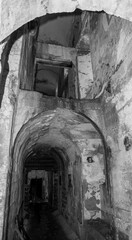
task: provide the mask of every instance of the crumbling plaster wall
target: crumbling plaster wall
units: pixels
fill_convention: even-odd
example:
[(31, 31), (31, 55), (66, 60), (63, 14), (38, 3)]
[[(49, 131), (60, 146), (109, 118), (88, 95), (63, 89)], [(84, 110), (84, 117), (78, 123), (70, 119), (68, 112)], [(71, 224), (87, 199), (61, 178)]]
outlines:
[[(94, 98), (104, 86), (104, 93), (102, 101), (102, 105), (104, 116), (106, 131), (106, 136), (107, 142), (111, 150), (110, 155), (110, 162), (111, 188), (113, 205), (111, 210), (109, 209), (109, 213), (113, 215), (115, 224), (118, 229), (126, 234), (126, 236), (131, 234), (131, 210), (132, 188), (132, 150), (131, 146), (132, 132), (132, 101), (131, 97), (132, 87), (132, 55), (130, 54), (132, 50), (132, 26), (131, 22), (113, 16), (109, 16), (104, 13), (99, 14), (95, 13), (90, 23), (91, 31), (90, 35), (92, 60), (94, 78), (93, 93)], [(121, 237), (119, 231), (119, 239)]]
[(109, 1), (102, 0), (100, 1), (96, 0), (92, 1), (82, 0), (68, 0), (66, 3), (65, 0), (60, 0), (56, 1), (52, 0), (47, 0), (41, 1), (35, 0), (31, 5), (30, 1), (25, 0), (17, 1), (2, 0), (1, 2), (0, 9), (0, 17), (1, 15), (0, 24), (0, 41), (1, 41), (9, 35), (15, 30), (24, 24), (36, 18), (44, 15), (48, 13), (67, 12), (71, 12), (75, 10), (77, 8), (84, 10), (95, 11), (100, 11), (104, 10), (106, 12), (110, 14), (114, 14), (115, 16), (119, 16), (126, 19), (131, 20), (132, 20), (132, 5), (129, 0), (124, 1), (122, 0), (107, 0)]
[(13, 115), (15, 100), (16, 100), (18, 85), (18, 72), (20, 56), (21, 46), (22, 39), (20, 37), (13, 45), (10, 53), (8, 63), (9, 61), (9, 72), (6, 81), (3, 100), (1, 105), (0, 114), (0, 174), (1, 178), (0, 185), (0, 240), (2, 237), (3, 221), (3, 217), (4, 215), (6, 220), (6, 218), (8, 210), (6, 205), (6, 209), (5, 207), (5, 203), (7, 199), (6, 192), (6, 187), (9, 183), (7, 179), (7, 175), (11, 173), (10, 170), (10, 160), (9, 156), (10, 148), (10, 140), (11, 136), (12, 120)]
[(84, 224), (90, 220), (94, 220), (100, 218), (102, 218), (102, 210), (103, 208), (101, 199), (104, 197), (100, 190), (101, 189), (101, 185), (106, 182), (105, 173), (105, 165), (104, 148), (103, 144), (98, 132), (95, 131), (94, 127), (90, 126), (88, 131), (88, 126), (80, 126), (80, 130), (81, 132), (81, 128), (86, 130), (85, 131), (85, 135), (83, 131), (82, 134), (82, 138), (79, 142), (80, 148), (81, 146), (82, 172), (82, 191), (83, 199), (82, 199), (84, 206), (84, 211), (83, 209), (84, 214), (83, 218), (84, 222), (83, 221)]
[[(123, 86), (124, 90), (124, 92), (120, 90), (119, 90), (118, 94), (114, 94), (113, 93), (114, 97), (109, 96), (109, 92), (107, 95), (106, 99), (105, 112), (105, 117), (107, 129), (108, 142), (112, 149), (113, 147), (114, 151), (112, 151), (113, 157), (114, 155), (113, 159), (116, 159), (116, 161), (112, 161), (112, 166), (117, 166), (118, 164), (118, 168), (115, 169), (118, 169), (118, 177), (121, 177), (118, 179), (122, 179), (120, 178), (123, 176), (123, 172), (126, 177), (126, 173), (130, 176), (130, 170), (131, 164), (130, 165), (128, 164), (129, 162), (128, 158), (131, 159), (131, 148), (130, 151), (125, 152), (125, 149), (123, 154), (122, 155), (124, 147), (123, 142), (123, 137), (121, 136), (125, 136), (126, 132), (129, 136), (131, 136), (130, 129), (131, 126), (130, 122), (128, 123), (128, 118), (129, 115), (132, 116), (128, 113), (131, 113), (131, 100), (130, 100), (128, 92), (130, 92), (130, 90), (131, 84), (127, 86)], [(84, 7), (82, 7), (86, 10), (88, 3), (88, 10), (96, 10), (94, 9), (102, 10), (103, 7), (104, 10), (109, 12), (110, 13), (114, 13), (118, 15), (118, 14), (125, 18), (130, 19), (131, 19), (131, 7), (127, 1), (123, 2), (124, 1), (120, 1), (119, 5), (114, 1), (113, 0), (113, 5), (107, 1), (108, 2), (101, 1), (101, 3), (99, 1), (97, 4), (99, 4), (97, 9), (97, 7), (96, 4), (94, 6), (89, 6), (89, 3), (87, 2), (84, 3)], [(1, 28), (0, 28), (2, 33), (0, 34), (1, 36), (1, 40), (8, 35), (15, 29), (19, 26), (23, 24), (25, 22), (29, 21), (30, 19), (34, 19), (36, 12), (39, 16), (39, 10), (37, 11), (31, 11), (30, 10), (30, 15), (29, 13), (29, 9), (31, 10), (31, 9), (27, 7), (28, 8), (24, 10), (28, 12), (28, 14), (27, 15), (25, 11), (24, 14), (26, 14), (22, 16), (24, 16), (23, 19), (19, 18), (20, 21), (17, 21), (16, 18), (16, 16), (20, 15), (17, 13), (17, 15), (13, 15), (13, 18), (11, 13), (10, 18), (6, 17), (6, 21), (3, 21), (3, 24)], [(124, 190), (125, 188), (125, 191), (122, 192), (125, 193), (121, 199), (121, 200), (119, 200), (119, 197), (117, 198), (121, 204), (123, 203), (123, 208), (124, 206), (124, 202), (126, 202), (126, 203), (127, 204), (125, 206), (127, 211), (122, 212), (124, 211), (122, 209), (121, 213), (119, 210), (118, 213), (115, 209), (115, 215), (118, 216), (117, 219), (117, 227), (118, 225), (120, 229), (121, 228), (123, 224), (123, 230), (127, 232), (128, 234), (129, 230), (129, 225), (130, 221), (128, 219), (129, 223), (127, 225), (127, 220), (124, 221), (120, 220), (120, 218), (119, 214), (120, 214), (122, 219), (124, 218), (122, 217), (129, 219), (130, 215), (130, 201), (127, 202), (126, 201), (125, 199), (126, 199), (130, 200), (129, 199), (131, 195), (130, 182), (130, 177), (129, 178), (127, 182), (129, 186), (123, 186), (123, 184), (121, 184), (123, 181), (121, 183), (121, 181), (119, 182), (119, 186), (121, 185), (121, 187), (119, 188), (118, 189), (120, 189), (120, 193), (121, 193), (122, 188)], [(132, 25), (128, 22), (126, 23), (128, 24), (126, 29), (125, 31), (125, 24), (123, 30), (123, 31), (120, 31), (119, 29), (120, 35), (119, 33), (120, 37), (118, 38), (122, 40), (117, 43), (121, 42), (120, 43), (119, 49), (118, 53), (123, 53), (124, 55), (123, 57), (127, 57), (125, 55), (124, 53), (125, 49), (123, 47), (123, 39), (125, 39), (124, 41), (126, 41), (126, 31), (127, 31), (128, 36), (127, 40), (130, 40), (129, 37), (131, 38), (131, 33), (130, 35), (129, 29), (131, 29), (130, 25)], [(6, 88), (5, 90), (5, 94), (2, 105), (7, 101), (7, 105), (5, 108), (5, 110), (3, 106), (2, 106), (1, 110), (2, 114), (3, 117), (4, 115), (3, 122), (4, 122), (1, 128), (3, 133), (5, 137), (5, 131), (3, 132), (3, 130), (5, 126), (5, 119), (7, 119), (7, 116), (9, 114), (11, 118), (9, 119), (11, 120), (12, 118), (12, 110), (7, 112), (7, 110), (9, 107), (10, 105), (10, 109), (12, 109), (12, 105), (8, 102), (9, 101), (6, 95)], [(76, 3), (76, 1), (75, 1), (70, 5), (71, 4), (67, 4), (67, 6), (62, 4), (62, 5), (64, 8), (64, 10), (69, 7), (68, 12), (71, 8), (71, 11), (73, 11)], [(115, 70), (119, 70), (117, 71), (119, 75), (122, 76), (122, 72), (119, 73), (119, 72), (121, 68), (119, 68), (122, 63), (122, 62), (118, 61), (120, 62), (117, 61), (117, 69), (115, 66)], [(120, 171), (122, 167), (122, 165), (124, 161), (125, 168), (127, 165), (128, 167), (127, 172), (126, 170)], [(19, 3), (20, 4), (19, 6), (14, 8), (14, 6), (10, 4), (11, 7), (12, 6), (14, 10), (14, 11), (17, 9), (18, 11), (19, 7), (22, 9), (25, 9), (20, 6), (21, 4)], [(117, 157), (117, 149), (119, 150), (121, 149), (120, 153), (121, 157), (122, 158)], [(62, 11), (60, 6), (60, 9), (59, 7), (55, 8), (53, 6), (54, 11)], [(4, 148), (9, 140), (9, 138), (10, 134), (9, 134), (5, 141)], [(108, 120), (109, 118), (111, 123), (113, 122), (115, 126), (114, 128), (112, 125), (112, 124), (108, 126)], [(121, 126), (124, 125), (124, 127), (123, 128), (119, 128), (117, 126), (119, 122), (122, 123)], [(9, 131), (10, 133), (11, 125), (11, 121), (10, 120), (9, 122), (9, 127), (7, 131), (7, 132)], [(117, 179), (117, 173), (116, 175), (114, 169), (113, 171), (115, 179)], [(5, 16), (6, 12), (5, 10), (6, 8), (3, 8), (2, 11), (4, 10), (5, 12), (4, 13), (2, 16)], [(105, 22), (104, 27), (105, 28), (107, 29), (107, 22), (106, 24)], [(116, 192), (114, 196), (120, 196), (120, 194), (118, 194)], [(9, 6), (5, 1), (4, 2), (4, 6), (7, 4), (7, 8)], [(117, 142), (116, 141), (117, 137), (118, 134), (118, 139), (120, 139), (121, 140)], [(128, 60), (126, 65), (125, 63), (126, 70), (128, 65)], [(99, 90), (95, 91), (94, 92), (95, 96)], [(35, 4), (33, 7), (32, 5), (32, 10), (33, 10), (34, 6), (35, 6), (35, 10), (36, 10), (36, 6)], [(129, 41), (128, 46), (129, 44), (130, 48), (131, 50), (131, 45)], [(128, 79), (126, 75), (125, 75), (124, 79)], [(127, 56), (129, 56), (129, 49), (128, 51)], [(98, 48), (98, 44), (97, 43), (96, 49)], [(18, 2), (14, 4), (17, 6)], [(102, 74), (106, 71), (104, 69)], [(42, 7), (41, 6), (41, 11), (43, 11)], [(11, 11), (13, 14), (16, 12)], [(57, 1), (57, 5), (55, 6), (59, 6)], [(44, 12), (40, 14), (43, 15), (44, 13)], [(6, 85), (7, 86), (8, 84), (8, 80)], [(127, 205), (128, 207), (128, 211), (126, 206)], [(101, 9), (101, 4), (103, 6)], [(107, 34), (109, 32), (106, 30)], [(99, 56), (97, 59), (98, 59), (101, 57)], [(114, 114), (110, 114), (113, 112), (114, 112)], [(24, 1), (22, 4), (25, 4)], [(108, 26), (108, 29), (109, 29), (110, 26)], [(123, 48), (123, 51), (120, 50)], [(112, 73), (114, 72), (111, 69)], [(9, 12), (10, 12), (11, 8), (10, 8)], [(121, 37), (121, 32), (122, 32), (122, 35)], [(109, 76), (112, 74), (108, 74)], [(125, 124), (124, 123), (124, 122), (127, 123), (127, 124)], [(39, 9), (39, 6), (38, 7), (37, 9)], [(125, 200), (122, 200), (122, 198), (124, 199)], [(82, 3), (81, 6), (83, 6)], [(117, 30), (116, 34), (118, 32)], [(96, 90), (96, 89), (97, 88), (93, 89)], [(127, 198), (124, 197), (126, 197), (127, 194)], [(109, 7), (109, 9), (107, 8), (108, 7)], [(124, 33), (124, 38), (123, 36)], [(129, 70), (128, 73), (130, 72)], [(103, 77), (102, 80), (104, 77), (103, 75)], [(114, 76), (113, 79), (114, 81)], [(117, 101), (120, 100), (122, 101)], [(121, 160), (119, 159), (122, 159), (122, 161)], [(112, 11), (111, 9), (112, 7)], [(115, 10), (116, 8), (116, 12)], [(26, 19), (25, 17), (26, 15)], [(13, 19), (13, 21), (11, 20)], [(120, 21), (122, 21), (121, 19)], [(113, 52), (112, 50), (111, 52)], [(3, 111), (2, 109), (3, 107)], [(5, 114), (7, 113), (7, 115)], [(117, 112), (117, 116), (116, 114)], [(113, 140), (114, 138), (114, 142)], [(116, 144), (114, 143), (116, 142)], [(123, 160), (125, 159), (125, 161)], [(122, 164), (120, 164), (121, 162)], [(120, 165), (120, 169), (119, 168)], [(115, 189), (117, 190), (117, 188)], [(124, 223), (125, 221), (125, 225)], [(52, 7), (52, 4), (51, 5)], [(60, 5), (61, 7), (61, 4)], [(100, 37), (101, 39), (101, 36)], [(107, 40), (107, 37), (106, 38)], [(97, 41), (97, 38), (96, 39)], [(119, 58), (120, 60), (120, 57)], [(130, 61), (130, 58), (129, 59)], [(98, 63), (97, 64), (98, 66)], [(113, 88), (114, 90), (114, 87)], [(106, 116), (107, 115), (107, 118)], [(118, 132), (117, 130), (118, 129)], [(7, 140), (8, 138), (8, 141)], [(125, 158), (124, 157), (125, 155)], [(113, 170), (113, 167), (112, 168)], [(5, 184), (5, 181), (4, 182)], [(124, 182), (125, 184), (125, 181)], [(114, 186), (114, 183), (113, 184)], [(107, 5), (107, 7), (106, 6)]]
[[(65, 205), (65, 215), (67, 216), (67, 220), (79, 234), (79, 222), (77, 221), (82, 221), (81, 208), (80, 209), (81, 203), (81, 170), (79, 157), (80, 153), (79, 148), (76, 143), (71, 139), (74, 138), (76, 133), (78, 138), (78, 134), (82, 134), (79, 132), (84, 130), (82, 129), (76, 129), (74, 133), (71, 131), (75, 128), (72, 126), (78, 126), (78, 115), (71, 113), (71, 111), (62, 109), (59, 109), (42, 113), (35, 118), (30, 120), (23, 128), (19, 134), (15, 145), (13, 157), (14, 161), (13, 174), (12, 182), (11, 199), (11, 203), (9, 223), (10, 227), (9, 232), (9, 236), (12, 236), (12, 234), (14, 223), (14, 219), (21, 203), (21, 188), (23, 168), (24, 156), (26, 157), (26, 153), (32, 152), (35, 143), (45, 146), (48, 145), (52, 148), (62, 149), (68, 157), (67, 161), (68, 168), (66, 173), (66, 177), (69, 173), (71, 176), (72, 185), (68, 186), (66, 194), (67, 199)], [(47, 127), (49, 129), (47, 132)], [(74, 164), (74, 169), (72, 168)], [(74, 178), (74, 183), (73, 180), (73, 176)]]
[[(92, 219), (101, 218), (102, 212), (101, 200), (102, 196), (100, 192), (100, 186), (105, 182), (104, 169), (104, 151), (100, 137), (92, 126), (84, 126), (80, 124), (79, 128), (72, 127), (71, 133), (76, 136), (74, 142), (79, 146), (81, 153), (82, 164), (82, 171), (83, 201), (83, 209), (82, 209), (84, 221)], [(13, 142), (16, 137), (22, 126), (40, 113), (44, 113), (48, 110), (62, 109), (66, 115), (67, 109), (72, 110), (76, 112), (80, 112), (84, 113), (89, 117), (103, 130), (102, 112), (98, 101), (86, 100), (79, 100), (61, 99), (54, 97), (48, 97), (44, 96), (40, 93), (32, 91), (20, 90), (18, 95), (17, 104), (16, 115), (13, 134)], [(75, 216), (75, 207), (73, 203), (74, 196), (72, 200), (70, 190), (66, 198), (68, 202), (67, 210), (63, 210), (71, 226), (80, 234), (81, 230), (77, 230), (76, 224), (80, 229), (80, 226), (72, 216)], [(76, 159), (75, 163), (72, 167), (72, 172), (75, 191), (76, 198), (78, 199), (78, 194), (76, 193), (79, 189), (78, 188), (78, 183), (79, 169), (81, 170), (78, 166), (80, 161), (76, 154)], [(49, 141), (45, 134), (43, 139), (41, 140), (41, 144)], [(88, 156), (93, 158), (93, 163), (88, 163), (87, 158)], [(56, 125), (53, 127), (61, 126), (60, 122), (56, 121)], [(78, 212), (79, 221), (82, 221), (80, 212)], [(54, 131), (52, 130), (51, 134), (53, 140)], [(82, 207), (80, 202), (80, 211)], [(73, 207), (71, 210), (71, 205)], [(62, 146), (62, 139), (61, 144)]]
[[(29, 118), (29, 122), (26, 122), (25, 126), (23, 126), (16, 139), (13, 157), (14, 161), (11, 196), (11, 203), (9, 223), (10, 227), (9, 232), (9, 236), (12, 236), (12, 230), (14, 226), (14, 219), (21, 203), (21, 195), (22, 197), (21, 188), (24, 158), (27, 154), (31, 153), (35, 144), (43, 145), (43, 149), (47, 145), (53, 148), (60, 149), (62, 148), (69, 160), (67, 164), (68, 168), (65, 173), (66, 177), (70, 178), (70, 183), (68, 178), (65, 183), (66, 191), (64, 197), (64, 188), (61, 201), (63, 204), (62, 212), (70, 225), (77, 234), (81, 236), (82, 232), (82, 226), (84, 218), (89, 220), (93, 218), (101, 217), (100, 184), (105, 183), (104, 168), (104, 152), (102, 152), (102, 142), (96, 129), (84, 118), (70, 110), (62, 108), (58, 108), (54, 110), (42, 112), (34, 118)], [(87, 163), (87, 156), (92, 157), (94, 161), (93, 163)], [(84, 198), (82, 202), (82, 180), (85, 185), (83, 189)], [(49, 102), (46, 108), (50, 107)], [(21, 108), (21, 115), (22, 113), (22, 106)], [(24, 93), (27, 91), (21, 91)], [(18, 116), (20, 121), (20, 115)], [(26, 110), (28, 109), (26, 105)], [(94, 200), (92, 204), (90, 203)], [(44, 104), (44, 100), (42, 105)]]
[(13, 143), (17, 134), (21, 128), (23, 124), (24, 124), (31, 118), (35, 116), (39, 113), (49, 110), (53, 110), (59, 107), (59, 108), (70, 109), (76, 112), (80, 112), (91, 118), (99, 127), (102, 131), (103, 133), (104, 131), (104, 122), (102, 116), (103, 114), (101, 109), (100, 102), (95, 100), (94, 101), (90, 100), (79, 100), (75, 99), (75, 100), (44, 96), (43, 94), (33, 91), (19, 90), (19, 92), (17, 100), (17, 106), (15, 114), (15, 121), (13, 135)]
[(77, 59), (78, 57), (78, 75), (79, 87), (80, 99), (88, 99), (92, 98), (91, 90), (93, 83), (94, 79), (93, 78), (93, 73), (91, 61), (91, 53), (86, 53), (88, 54), (78, 54)]

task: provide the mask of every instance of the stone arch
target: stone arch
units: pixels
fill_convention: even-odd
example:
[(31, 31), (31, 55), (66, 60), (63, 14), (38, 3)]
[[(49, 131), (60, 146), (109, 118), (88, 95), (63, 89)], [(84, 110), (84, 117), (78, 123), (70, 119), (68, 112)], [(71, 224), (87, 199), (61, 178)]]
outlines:
[[(63, 190), (65, 187), (67, 192), (61, 192), (58, 200), (64, 203), (61, 209), (62, 214), (67, 217), (68, 222), (76, 233), (81, 236), (81, 228), (85, 220), (91, 220), (93, 210), (97, 217), (101, 217), (101, 206), (99, 188), (105, 181), (104, 169), (105, 153), (104, 138), (102, 141), (102, 135), (96, 124), (89, 118), (82, 114), (66, 109), (56, 108), (58, 109), (43, 112), (30, 119), (27, 123), (23, 125), (16, 137), (12, 154), (13, 158), (13, 167), (11, 184), (10, 203), (8, 222), (9, 229), (8, 236), (12, 236), (14, 227), (15, 218), (18, 213), (23, 197), (23, 193), (22, 189), (24, 176), (24, 167), (28, 167), (30, 160), (36, 161), (34, 155), (41, 151), (44, 159), (46, 158), (46, 153), (53, 157), (56, 163), (57, 171), (60, 173), (63, 168), (64, 182)], [(90, 208), (90, 201), (89, 196), (96, 187), (98, 192), (97, 205), (95, 200), (91, 210)], [(96, 200), (96, 190), (94, 198)], [(93, 161), (89, 161), (90, 158)], [(83, 193), (83, 199), (82, 196), (82, 191)]]
[[(16, 0), (15, 2), (14, 0), (14, 5), (8, 4), (2, 8), (1, 9), (1, 13), (2, 19), (0, 27), (0, 41), (1, 41), (11, 34), (14, 31), (26, 23), (38, 17), (48, 14), (66, 12), (72, 12), (77, 8), (82, 9), (80, 10), (95, 11), (105, 11), (106, 13), (132, 21), (132, 6), (129, 1), (129, 0), (124, 1), (110, 0), (106, 1), (104, 0), (100, 1), (96, 0), (94, 1), (80, 0), (69, 0), (66, 4), (65, 0), (57, 1), (51, 1), (53, 0), (45, 1), (41, 1), (39, 2), (36, 0), (34, 2), (32, 5), (28, 2), (22, 1), (21, 4)], [(4, 3), (4, 0), (3, 1), (1, 5), (1, 7)], [(7, 14), (8, 12), (8, 16), (12, 16), (7, 18)], [(22, 14), (19, 14), (19, 10), (20, 12)]]

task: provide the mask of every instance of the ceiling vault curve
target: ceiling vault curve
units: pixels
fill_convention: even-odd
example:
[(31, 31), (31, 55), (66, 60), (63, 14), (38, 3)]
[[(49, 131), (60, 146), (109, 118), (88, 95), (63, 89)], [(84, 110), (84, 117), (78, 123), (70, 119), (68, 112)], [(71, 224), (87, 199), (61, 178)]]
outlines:
[(100, 1), (96, 0), (92, 1), (84, 0), (68, 0), (67, 2), (64, 0), (60, 0), (56, 1), (52, 0), (39, 1), (35, 0), (32, 5), (30, 1), (25, 0), (13, 1), (3, 0), (1, 1), (0, 10), (0, 17), (1, 15), (0, 24), (0, 42), (1, 42), (13, 32), (28, 22), (38, 17), (39, 17), (43, 16), (47, 14), (57, 13), (68, 12), (72, 12), (76, 10), (77, 8), (84, 11), (104, 11), (109, 14), (112, 15), (123, 18), (127, 20), (132, 21), (132, 5), (129, 0), (124, 1), (120, 0), (106, 0), (108, 1), (102, 0)]

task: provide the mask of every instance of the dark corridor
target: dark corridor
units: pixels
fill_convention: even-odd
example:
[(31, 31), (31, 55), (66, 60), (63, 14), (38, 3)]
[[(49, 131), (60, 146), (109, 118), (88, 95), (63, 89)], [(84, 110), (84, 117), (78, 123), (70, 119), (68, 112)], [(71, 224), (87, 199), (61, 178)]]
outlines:
[[(10, 209), (9, 220), (12, 224), (12, 220), (19, 214), (19, 209), (22, 209), (20, 219), (22, 218), (23, 226), (28, 236), (26, 239), (41, 239), (67, 239), (67, 236), (74, 237), (70, 239), (87, 239), (87, 234), (89, 240), (91, 240), (95, 233), (92, 234), (91, 239), (89, 239), (89, 233), (86, 225), (89, 219), (84, 213), (84, 210), (87, 214), (85, 203), (92, 200), (85, 198), (88, 194), (87, 186), (85, 190), (84, 198), (82, 200), (82, 175), (86, 183), (95, 181), (96, 179), (102, 183), (106, 180), (103, 172), (104, 166), (104, 149), (102, 144), (102, 140), (97, 130), (87, 118), (70, 110), (59, 108), (55, 110), (42, 113), (36, 116), (27, 123), (21, 130), (15, 143), (14, 152), (14, 159), (19, 159), (18, 164), (18, 174), (16, 175), (15, 170), (13, 173), (16, 180), (16, 185), (15, 185), (18, 197), (21, 192), (21, 198), (15, 198), (15, 206), (19, 206)], [(94, 211), (94, 215), (102, 210), (95, 205), (93, 209), (89, 208), (88, 211), (90, 213)], [(92, 155), (93, 153), (94, 163), (93, 167), (87, 160), (87, 157)], [(95, 176), (94, 174), (89, 174), (88, 167), (92, 168), (92, 172), (94, 172), (94, 166), (99, 169)], [(93, 192), (96, 199), (96, 191), (97, 191), (99, 197), (101, 196), (100, 189)], [(22, 236), (23, 234), (20, 227), (16, 225)], [(59, 222), (65, 231), (65, 234), (57, 222)], [(12, 187), (12, 197), (16, 190)], [(90, 150), (87, 146), (87, 139), (89, 142)], [(24, 207), (20, 206), (24, 200)], [(12, 228), (10, 227), (10, 232), (12, 232)], [(30, 128), (30, 132), (26, 131)], [(20, 179), (16, 179), (18, 175)], [(56, 217), (53, 216), (57, 213)]]
[(24, 221), (24, 227), (29, 237), (29, 239), (34, 240), (67, 240), (67, 238), (65, 234), (58, 223), (57, 222), (52, 214), (52, 210), (48, 205), (48, 203), (42, 203), (44, 204), (38, 203), (34, 204), (30, 204), (28, 211), (28, 214)]
[(42, 178), (38, 178), (40, 179), (31, 179), (30, 190), (30, 199), (33, 199), (31, 198), (36, 197), (42, 199)]

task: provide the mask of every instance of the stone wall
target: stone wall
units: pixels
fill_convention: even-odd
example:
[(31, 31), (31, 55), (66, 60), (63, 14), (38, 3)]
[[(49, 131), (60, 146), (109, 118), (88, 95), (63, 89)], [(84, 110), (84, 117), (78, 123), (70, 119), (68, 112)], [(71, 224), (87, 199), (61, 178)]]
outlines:
[(92, 1), (82, 0), (69, 0), (66, 4), (65, 0), (57, 1), (49, 0), (45, 0), (40, 2), (36, 0), (31, 5), (30, 1), (24, 0), (11, 2), (7, 0), (2, 0), (4, 1), (1, 1), (0, 11), (0, 15), (2, 16), (0, 20), (0, 41), (1, 41), (8, 36), (15, 30), (26, 23), (38, 17), (45, 15), (49, 13), (66, 12), (72, 12), (77, 8), (82, 9), (80, 10), (99, 11), (105, 11), (110, 14), (114, 14), (115, 16), (119, 16), (123, 18), (127, 19), (131, 21), (132, 19), (132, 6), (129, 0), (124, 1), (110, 0), (107, 1), (103, 0), (100, 1), (96, 0)]
[(74, 110), (76, 112), (80, 112), (86, 114), (86, 116), (90, 117), (99, 127), (102, 131), (103, 133), (104, 131), (102, 113), (100, 102), (97, 100), (78, 100), (66, 99), (54, 97), (48, 97), (43, 95), (43, 94), (33, 91), (19, 90), (19, 92), (17, 102), (17, 107), (15, 115), (15, 124), (13, 134), (13, 141), (21, 128), (23, 124), (25, 124), (31, 118), (35, 116), (39, 113), (49, 110), (53, 110), (59, 107), (59, 108), (70, 109)]
[(91, 90), (93, 83), (93, 74), (91, 60), (91, 53), (87, 53), (89, 54), (78, 54), (78, 71), (79, 85), (80, 99), (91, 99)]
[[(58, 151), (62, 151), (66, 155), (67, 159), (63, 159), (64, 163), (67, 167), (65, 171), (66, 180), (68, 177), (68, 174), (71, 174), (71, 182), (74, 174), (74, 179), (80, 183), (81, 179), (81, 167), (78, 175), (77, 176), (75, 171), (73, 175), (73, 165), (77, 158), (79, 154), (79, 150), (75, 143), (72, 140), (72, 133), (69, 132), (68, 127), (73, 129), (73, 124), (71, 127), (71, 124), (78, 122), (75, 114), (75, 121), (73, 116), (71, 116), (71, 112), (68, 110), (58, 109), (56, 110), (44, 112), (40, 114), (33, 119), (30, 119), (28, 123), (24, 126), (22, 128), (20, 133), (16, 140), (14, 148), (13, 157), (14, 163), (13, 167), (13, 171), (12, 184), (13, 186), (11, 190), (11, 200), (9, 220), (10, 229), (9, 227), (8, 237), (12, 237), (14, 226), (14, 220), (21, 204), (23, 192), (22, 194), (21, 186), (23, 181), (23, 172), (24, 162), (26, 155), (32, 154), (35, 145), (40, 145), (44, 150), (48, 145), (48, 148), (55, 149)], [(63, 214), (67, 217), (67, 221), (73, 224), (75, 230), (78, 231), (77, 221), (78, 223), (77, 217), (76, 206), (79, 206), (78, 202), (80, 202), (80, 191), (76, 191), (76, 197), (74, 194), (74, 184), (68, 186), (68, 180), (65, 181), (66, 189), (67, 200)], [(80, 160), (77, 164), (78, 168), (80, 165)], [(70, 115), (72, 118), (70, 121)]]
[[(64, 125), (70, 111), (72, 110), (75, 115), (74, 111), (84, 113), (89, 117), (103, 130), (102, 112), (98, 101), (86, 100), (82, 100), (62, 99), (54, 97), (46, 97), (39, 93), (31, 91), (21, 90), (20, 89), (17, 101), (17, 107), (15, 115), (15, 122), (13, 134), (13, 143), (15, 139), (15, 149), (17, 150), (13, 158), (14, 160), (13, 183), (12, 196), (15, 196), (15, 191), (20, 192), (17, 185), (21, 186), (22, 176), (19, 180), (17, 176), (21, 176), (22, 163), (27, 153), (27, 151), (32, 151), (33, 142), (29, 143), (27, 139), (30, 135), (31, 140), (34, 128), (39, 127), (36, 133), (37, 135), (32, 139), (38, 139), (39, 133), (40, 130), (40, 135), (41, 143), (45, 144), (49, 143), (49, 138), (52, 145), (57, 144), (56, 147), (65, 149), (67, 155), (69, 159), (68, 168), (65, 172), (66, 177), (64, 181), (64, 187), (60, 190), (62, 198), (59, 200), (62, 205), (61, 211), (63, 215), (67, 220), (71, 227), (75, 230), (78, 235), (82, 235), (82, 231), (81, 227), (85, 216), (85, 220), (90, 220), (95, 215), (94, 219), (101, 216), (101, 202), (100, 185), (105, 182), (105, 177), (103, 172), (104, 168), (104, 159), (100, 150), (101, 142), (100, 137), (91, 124), (81, 123), (74, 128), (73, 124), (75, 120), (73, 115), (72, 119), (72, 129), (70, 129), (71, 137), (67, 131), (68, 128), (66, 124), (65, 130), (58, 130)], [(20, 202), (16, 203), (18, 198), (15, 197), (15, 204), (12, 203), (12, 206), (10, 216), (10, 225), (12, 224), (14, 216), (17, 212)], [(48, 124), (52, 124), (52, 128), (49, 132), (49, 136), (47, 139), (47, 135), (43, 136), (41, 128), (46, 132), (42, 124), (46, 124), (47, 129), (47, 121), (48, 117), (50, 122)], [(82, 188), (81, 177), (82, 172), (83, 174), (82, 182), (85, 183), (85, 189), (83, 188), (84, 199), (82, 201), (81, 191)], [(95, 163), (88, 163), (87, 158), (88, 154), (93, 157)], [(54, 120), (54, 124), (53, 126), (52, 119), (55, 113), (58, 120)], [(18, 135), (24, 130), (27, 137)], [(90, 170), (94, 178), (90, 180)], [(32, 121), (36, 118), (37, 123), (33, 124)], [(94, 200), (94, 206), (90, 204), (93, 198)], [(15, 138), (20, 146), (17, 147)], [(62, 117), (66, 120), (59, 121)], [(22, 153), (18, 150), (21, 145), (21, 149)], [(40, 114), (46, 116), (40, 118)], [(27, 126), (31, 121), (32, 125)], [(51, 116), (47, 113), (51, 111)], [(22, 145), (23, 141), (26, 146)], [(55, 129), (58, 129), (56, 133)], [(27, 146), (29, 144), (29, 150)], [(37, 121), (37, 116), (39, 117)]]
[(3, 222), (4, 216), (6, 221), (6, 219), (8, 212), (8, 208), (7, 204), (8, 200), (6, 193), (6, 188), (9, 183), (8, 180), (9, 182), (10, 169), (11, 165), (9, 156), (10, 148), (11, 129), (12, 125), (12, 120), (14, 107), (17, 94), (19, 81), (18, 80), (18, 72), (20, 56), (21, 46), (21, 38), (19, 38), (13, 45), (9, 55), (9, 72), (6, 81), (4, 93), (0, 111), (0, 174), (1, 178), (0, 185), (0, 240), (2, 237), (2, 232), (4, 235), (2, 228), (3, 230)]
[(132, 180), (131, 176), (132, 170), (132, 150), (131, 146), (132, 134), (132, 100), (131, 96), (132, 86), (132, 71), (131, 67), (132, 63), (132, 55), (130, 54), (132, 50), (132, 24), (128, 21), (113, 16), (109, 16), (104, 13), (98, 14), (94, 13), (90, 23), (91, 31), (91, 45), (92, 63), (94, 76), (93, 97), (96, 97), (104, 87), (104, 93), (102, 101), (106, 131), (106, 136), (107, 142), (111, 150), (110, 155), (110, 168), (111, 186), (112, 200), (113, 204), (112, 209), (106, 209), (113, 216), (115, 225), (119, 231), (119, 236), (121, 230), (126, 236), (130, 235), (131, 225), (131, 210), (132, 188)]

